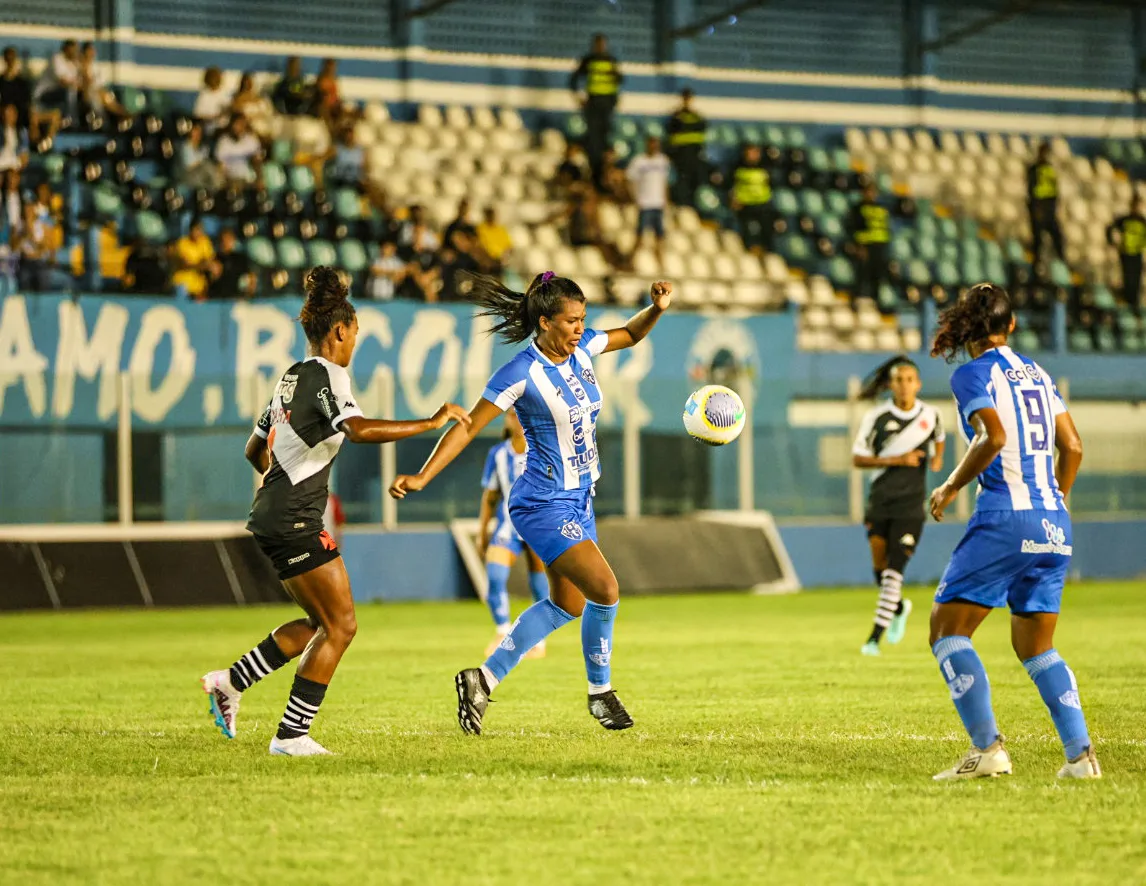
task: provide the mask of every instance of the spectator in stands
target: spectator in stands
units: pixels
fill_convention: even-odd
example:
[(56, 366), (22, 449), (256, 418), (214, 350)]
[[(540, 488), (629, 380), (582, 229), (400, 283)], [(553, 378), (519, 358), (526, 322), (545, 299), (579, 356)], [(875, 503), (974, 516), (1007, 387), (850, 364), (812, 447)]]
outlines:
[(443, 237), (444, 246), (458, 246), (454, 241), (455, 234), (460, 232), (472, 238), (476, 238), (476, 227), (469, 221), (470, 205), (468, 198), (461, 198), (458, 204), (456, 217), (452, 220), (446, 228)]
[(106, 113), (119, 120), (129, 119), (131, 115), (118, 100), (114, 92), (108, 86), (98, 67), (95, 43), (89, 41), (82, 44), (79, 66), (82, 98), (81, 110), (86, 113), (93, 113), (101, 116)]
[(455, 231), (451, 240), (442, 248), (440, 258), (440, 270), (441, 284), (438, 295), (438, 301), (456, 301), (463, 297), (465, 274), (476, 272), (482, 269), (477, 256), (479, 252), (475, 235), (468, 230), (459, 228)]
[(57, 230), (50, 216), (39, 212), (36, 203), (29, 203), (24, 206), (24, 217), (19, 242), (20, 252), (19, 279), (21, 288), (31, 292), (44, 292), (51, 288), (52, 272), (56, 262), (56, 252), (58, 241)]
[(290, 56), (286, 62), (285, 73), (276, 86), (273, 95), (274, 105), (280, 113), (291, 116), (303, 115), (310, 109), (313, 99), (311, 86), (303, 74), (301, 59), (297, 56)]
[(438, 293), (442, 285), (440, 260), (436, 248), (415, 251), (408, 265), (408, 271), (402, 292), (405, 297), (432, 303), (438, 301)]
[(598, 191), (602, 196), (618, 204), (627, 204), (631, 198), (626, 171), (618, 166), (616, 150), (610, 145), (604, 152), (600, 169), (595, 183)]
[(750, 144), (743, 147), (741, 159), (733, 171), (731, 178), (730, 206), (736, 215), (740, 234), (745, 248), (756, 253), (772, 250), (775, 221), (772, 205), (772, 192), (769, 172), (763, 160), (759, 145)]
[(0, 204), (7, 227), (12, 235), (18, 235), (22, 232), (24, 221), (24, 201), (21, 186), (21, 174), (19, 169), (15, 168), (6, 171), (3, 183), (3, 189), (0, 193)]
[(27, 165), (29, 154), (29, 138), (27, 130), (19, 124), (19, 112), (15, 105), (10, 104), (0, 107), (0, 173), (12, 169), (21, 170)]
[(1132, 198), (1129, 213), (1115, 220), (1107, 229), (1107, 240), (1118, 249), (1122, 275), (1124, 301), (1137, 313), (1142, 309), (1140, 296), (1143, 267), (1143, 252), (1146, 247), (1146, 216), (1143, 215), (1141, 198), (1136, 195)]
[(9, 46), (3, 50), (4, 72), (0, 80), (0, 107), (11, 104), (17, 107), (19, 125), (27, 129), (33, 142), (38, 142), (42, 135), (54, 136), (60, 125), (60, 111), (54, 110), (45, 112), (39, 111), (34, 107), (32, 99), (33, 89), (31, 82), (23, 73), (21, 60), (15, 47)]
[(638, 210), (637, 237), (633, 251), (640, 247), (644, 232), (651, 230), (655, 238), (654, 250), (658, 265), (663, 265), (662, 246), (665, 234), (664, 216), (668, 201), (671, 164), (667, 156), (662, 152), (659, 137), (649, 137), (646, 141), (646, 152), (630, 161), (627, 174)]
[(222, 271), (210, 239), (205, 232), (202, 221), (197, 218), (192, 221), (188, 234), (176, 241), (173, 251), (177, 267), (171, 282), (174, 286), (183, 288), (190, 297), (196, 300), (206, 299), (209, 282), (218, 279)]
[(695, 192), (702, 182), (707, 123), (704, 117), (693, 110), (693, 91), (687, 88), (681, 91), (681, 105), (669, 119), (667, 124), (668, 142), (668, 152), (676, 172), (673, 200), (680, 205), (693, 205), (695, 201)]
[(255, 182), (261, 171), (263, 148), (257, 136), (250, 131), (248, 121), (242, 115), (235, 115), (225, 133), (219, 137), (215, 149), (215, 157), (222, 168), (225, 179), (230, 183), (244, 186)]
[(1036, 262), (1041, 257), (1043, 233), (1049, 234), (1056, 254), (1060, 259), (1065, 259), (1063, 239), (1057, 216), (1057, 172), (1051, 163), (1049, 144), (1044, 142), (1039, 147), (1036, 160), (1028, 169), (1028, 193), (1030, 220), (1032, 236), (1032, 248)]
[(230, 115), (231, 95), (223, 87), (222, 71), (218, 67), (212, 66), (205, 70), (203, 78), (203, 87), (200, 91), (193, 106), (192, 117), (201, 123), (206, 136), (212, 137), (225, 126)]
[(218, 276), (210, 283), (209, 294), (212, 299), (229, 298), (249, 298), (256, 294), (257, 276), (252, 272), (251, 263), (247, 255), (239, 246), (235, 231), (231, 228), (222, 228), (219, 237), (219, 247), (216, 257), (218, 264)]
[(595, 34), (592, 40), (590, 53), (584, 56), (570, 78), (569, 87), (575, 94), (579, 93), (581, 79), (585, 81), (585, 96), (578, 95), (583, 112), (586, 129), (586, 150), (595, 179), (611, 132), (612, 118), (617, 104), (622, 77), (616, 58), (609, 54), (607, 38), (602, 34)]
[(868, 183), (864, 188), (861, 202), (853, 207), (848, 223), (848, 229), (852, 237), (857, 266), (857, 294), (878, 301), (879, 287), (889, 279), (890, 211), (878, 202), (878, 192), (874, 184)]
[(408, 264), (399, 256), (397, 243), (390, 238), (381, 242), (378, 256), (372, 262), (366, 287), (366, 293), (369, 298), (381, 301), (388, 301), (393, 299), (405, 281), (409, 271)]
[(567, 221), (567, 232), (570, 242), (574, 247), (593, 246), (599, 249), (606, 260), (613, 268), (624, 271), (632, 270), (631, 258), (626, 257), (616, 245), (604, 237), (599, 218), (599, 197), (593, 188), (583, 187), (574, 191), (561, 215)]
[(35, 192), (35, 198), (32, 204), (38, 220), (49, 224), (62, 231), (64, 215), (64, 203), (62, 195), (53, 192), (50, 184), (46, 181), (40, 181), (36, 187)]
[(414, 204), (409, 207), (407, 219), (399, 226), (398, 241), (400, 249), (409, 252), (427, 248), (436, 250), (439, 245), (436, 234), (430, 229), (425, 217), (424, 207), (419, 204)]
[(242, 116), (246, 118), (252, 130), (262, 139), (270, 139), (272, 132), (272, 122), (274, 115), (274, 109), (270, 101), (258, 88), (254, 75), (248, 72), (242, 75), (238, 89), (231, 101), (231, 116)]
[(33, 91), (33, 102), (38, 108), (53, 107), (62, 107), (65, 113), (72, 118), (77, 117), (79, 96), (82, 85), (79, 52), (77, 42), (70, 39), (63, 42), (60, 51), (54, 54), (42, 74)]
[(362, 193), (367, 192), (366, 153), (363, 147), (356, 142), (353, 125), (342, 125), (337, 132), (335, 140), (330, 149), (324, 157), (325, 165), (319, 170), (318, 181), (334, 188), (347, 187)]
[(558, 165), (551, 183), (555, 198), (562, 199), (568, 196), (570, 190), (590, 180), (590, 172), (586, 165), (582, 147), (573, 141), (566, 144), (565, 156), (562, 163)]
[(507, 229), (498, 221), (495, 209), (491, 206), (484, 209), (482, 222), (477, 226), (476, 232), (479, 245), (490, 263), (490, 270), (495, 273), (501, 273), (504, 269), (508, 254), (512, 248), (512, 241)]
[(149, 243), (138, 237), (131, 245), (126, 259), (123, 286), (125, 292), (141, 294), (161, 294), (168, 291), (168, 265), (166, 252), (159, 246)]
[(211, 155), (209, 148), (205, 145), (202, 124), (194, 122), (187, 136), (177, 147), (175, 161), (175, 177), (180, 184), (193, 189), (204, 189), (214, 192), (222, 188), (226, 182), (221, 168)]
[(323, 61), (318, 77), (315, 82), (312, 100), (312, 114), (325, 122), (332, 135), (336, 133), (342, 120), (342, 108), (337, 77), (337, 60), (328, 58)]

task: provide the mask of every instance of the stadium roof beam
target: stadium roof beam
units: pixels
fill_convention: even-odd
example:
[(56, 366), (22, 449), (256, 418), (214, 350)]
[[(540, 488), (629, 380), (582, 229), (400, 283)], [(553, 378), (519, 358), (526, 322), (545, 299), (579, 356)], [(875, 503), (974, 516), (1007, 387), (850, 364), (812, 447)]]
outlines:
[(766, 4), (769, 0), (749, 0), (731, 6), (719, 14), (712, 15), (674, 29), (668, 32), (668, 38), (677, 39), (693, 37), (711, 27), (727, 22), (730, 17), (737, 16)]
[(1029, 11), (1039, 5), (1039, 0), (1013, 0), (1007, 6), (997, 12), (985, 16), (934, 40), (923, 43), (919, 48), (925, 52), (933, 52), (953, 46), (988, 29)]
[(454, 0), (429, 0), (418, 6), (411, 8), (401, 15), (401, 20), (405, 21), (429, 16), (435, 13), (456, 1)]

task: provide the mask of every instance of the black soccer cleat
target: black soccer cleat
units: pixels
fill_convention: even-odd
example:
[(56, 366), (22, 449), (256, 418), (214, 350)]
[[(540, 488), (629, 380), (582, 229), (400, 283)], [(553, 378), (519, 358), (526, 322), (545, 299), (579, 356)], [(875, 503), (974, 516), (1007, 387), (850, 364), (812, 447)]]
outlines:
[(612, 689), (604, 693), (588, 695), (588, 709), (591, 715), (605, 728), (611, 730), (623, 730), (633, 726), (634, 722), (622, 703)]
[(490, 701), (490, 692), (480, 668), (464, 669), (454, 677), (458, 700), (457, 718), (461, 729), (468, 734), (481, 735), (482, 719)]

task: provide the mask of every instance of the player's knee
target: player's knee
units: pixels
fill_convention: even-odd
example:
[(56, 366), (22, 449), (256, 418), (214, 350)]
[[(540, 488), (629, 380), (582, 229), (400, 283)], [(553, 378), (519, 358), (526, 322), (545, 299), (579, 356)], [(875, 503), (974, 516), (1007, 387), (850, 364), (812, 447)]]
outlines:
[(325, 630), (330, 641), (343, 647), (348, 646), (356, 635), (357, 629), (356, 616), (352, 610), (346, 613), (341, 613), (330, 619), (328, 623), (324, 625)]
[(585, 591), (585, 597), (600, 605), (613, 605), (619, 601), (619, 585), (614, 575), (610, 572), (607, 576), (601, 578), (593, 583), (593, 587)]

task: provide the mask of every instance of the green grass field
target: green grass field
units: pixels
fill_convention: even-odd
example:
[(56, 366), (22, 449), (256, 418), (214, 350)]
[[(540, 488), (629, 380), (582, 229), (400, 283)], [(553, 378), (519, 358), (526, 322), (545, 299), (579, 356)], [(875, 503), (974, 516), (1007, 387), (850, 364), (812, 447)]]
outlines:
[(996, 614), (976, 642), (991, 676), (996, 709), (1017, 768), (1011, 779), (940, 785), (929, 777), (961, 756), (967, 743), (926, 643), (927, 592), (913, 591), (917, 612), (904, 643), (874, 660), (859, 656), (876, 592), (808, 593), (789, 597), (695, 596), (623, 601), (614, 658), (614, 682), (638, 722), (628, 733), (606, 733), (585, 712), (584, 679), (576, 626), (552, 637), (547, 660), (525, 662), (498, 691), (481, 739), (463, 736), (454, 722), (453, 672), (478, 661), (490, 634), (484, 610), (475, 604), (364, 606), (358, 637), (337, 675), (313, 733), (340, 756), (322, 759), (269, 758), (266, 749), (289, 688), (289, 667), (245, 694), (238, 738), (228, 743), (213, 728), (197, 678), (248, 649), (294, 610), (277, 608), (21, 615), (1, 618), (0, 881), (13, 884), (346, 883), (474, 884), (937, 883), (1146, 883), (1146, 586), (1088, 584), (1071, 588), (1057, 645), (1076, 672), (1106, 778), (1094, 783), (1056, 783), (1062, 752), (1037, 693), (1008, 647), (1006, 618)]

